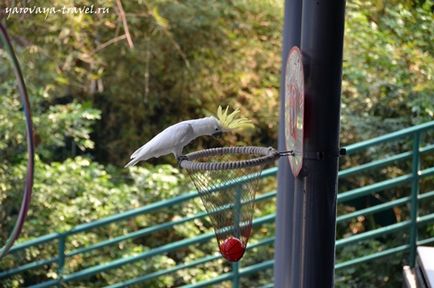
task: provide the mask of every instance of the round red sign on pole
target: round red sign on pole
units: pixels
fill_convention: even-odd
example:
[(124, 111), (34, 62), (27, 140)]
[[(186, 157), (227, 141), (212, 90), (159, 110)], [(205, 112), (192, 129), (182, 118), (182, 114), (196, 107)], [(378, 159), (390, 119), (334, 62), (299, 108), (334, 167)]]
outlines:
[(303, 145), (304, 99), (304, 77), (301, 51), (297, 46), (293, 46), (290, 51), (286, 62), (285, 79), (285, 133), (286, 151), (294, 151), (294, 155), (288, 157), (291, 169), (294, 176), (298, 176), (301, 170), (303, 163)]

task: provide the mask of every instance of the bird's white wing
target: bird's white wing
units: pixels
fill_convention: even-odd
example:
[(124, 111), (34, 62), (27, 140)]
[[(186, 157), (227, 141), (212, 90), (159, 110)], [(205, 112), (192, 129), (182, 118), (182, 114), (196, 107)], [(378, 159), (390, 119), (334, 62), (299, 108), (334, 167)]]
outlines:
[[(173, 143), (182, 142), (188, 135), (193, 133), (192, 128), (190, 122), (192, 121), (185, 121), (178, 123), (168, 127), (157, 135), (145, 144), (136, 150), (130, 157), (131, 159), (135, 158), (145, 150), (150, 149), (155, 146), (162, 142), (165, 142), (166, 139)], [(163, 148), (165, 147), (160, 147)], [(171, 152), (167, 153), (168, 154)]]
[(182, 152), (182, 148), (187, 144), (194, 138), (193, 134), (193, 130), (190, 124), (182, 122), (171, 126), (167, 128), (157, 135), (144, 145), (135, 151), (131, 156), (132, 160), (126, 165), (126, 167), (134, 165), (140, 161), (145, 161), (151, 158), (160, 156), (172, 153), (177, 154), (178, 152)]

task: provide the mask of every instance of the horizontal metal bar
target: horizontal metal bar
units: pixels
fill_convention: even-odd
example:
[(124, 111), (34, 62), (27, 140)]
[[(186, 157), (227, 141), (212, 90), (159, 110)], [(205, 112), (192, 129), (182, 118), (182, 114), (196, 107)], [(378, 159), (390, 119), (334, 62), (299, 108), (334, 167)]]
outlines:
[(339, 248), (344, 246), (373, 238), (391, 233), (403, 230), (407, 228), (411, 225), (411, 221), (407, 220), (402, 222), (401, 222), (383, 227), (379, 228), (366, 232), (358, 234), (353, 235), (349, 237), (337, 240), (336, 243), (336, 248)]
[[(56, 261), (57, 261), (57, 257), (47, 260), (36, 261), (10, 270), (8, 270), (0, 273), (0, 279), (4, 278), (9, 277), (16, 274), (45, 265), (52, 263)], [(93, 248), (91, 249), (78, 249), (71, 252), (66, 255), (69, 257), (86, 252), (89, 250), (91, 250), (99, 248), (97, 243), (97, 245), (93, 245), (85, 248)], [(269, 199), (272, 195), (276, 193), (277, 192), (274, 191), (261, 195), (256, 199), (259, 201)], [(164, 224), (169, 224), (177, 222), (175, 221), (166, 223)], [(104, 243), (108, 241), (103, 241), (103, 242), (99, 242), (108, 245), (110, 244)], [(208, 214), (204, 213), (203, 213), (205, 217)], [(136, 232), (128, 234), (136, 234), (134, 233)], [(254, 247), (256, 246), (251, 246)]]
[[(398, 231), (403, 230), (410, 226), (412, 222), (410, 220), (406, 220), (401, 222), (383, 227), (366, 232), (358, 234), (353, 235), (349, 237), (337, 240), (336, 243), (336, 248), (338, 248), (354, 243), (373, 238)], [(434, 213), (422, 216), (417, 218), (417, 225), (424, 225), (433, 221), (434, 221)]]
[(28, 270), (37, 268), (46, 265), (50, 264), (56, 261), (57, 261), (57, 257), (55, 257), (50, 259), (38, 260), (12, 269), (0, 272), (0, 279), (3, 279), (14, 275)]
[(53, 280), (52, 280), (41, 283), (34, 285), (28, 287), (30, 288), (43, 288), (56, 286), (60, 284), (61, 283), (61, 279), (55, 279)]
[(270, 167), (272, 168), (268, 168), (263, 171), (262, 171), (260, 179), (261, 178), (265, 178), (273, 176), (276, 176), (277, 174), (278, 168), (276, 167)]
[[(82, 232), (105, 225), (115, 222), (128, 219), (139, 215), (147, 213), (152, 212), (159, 209), (172, 206), (190, 200), (199, 196), (196, 191), (190, 191), (190, 192), (168, 199), (152, 203), (143, 207), (138, 208), (97, 220), (92, 222), (79, 225), (68, 231), (63, 234), (70, 235)], [(264, 170), (259, 177), (260, 179), (276, 175), (277, 171), (277, 167), (275, 167)]]
[(419, 153), (422, 154), (428, 153), (434, 151), (434, 144), (429, 144), (431, 145), (427, 145), (423, 147), (421, 147)]
[(180, 286), (180, 288), (193, 288), (208, 287), (212, 285), (220, 283), (226, 281), (231, 280), (233, 276), (232, 273), (227, 273), (220, 275), (209, 280), (208, 280), (193, 284), (191, 284)]
[[(386, 166), (394, 162), (398, 162), (404, 160), (412, 158), (412, 152), (408, 151), (410, 152), (406, 152), (382, 159), (373, 161), (353, 167), (339, 171), (337, 176), (340, 178), (346, 177), (363, 172), (369, 170), (378, 168)], [(420, 155), (434, 151), (434, 145), (427, 145), (427, 146), (420, 148)]]
[[(339, 270), (352, 266), (391, 255), (407, 251), (409, 249), (409, 245), (404, 245), (389, 249), (369, 255), (336, 264), (334, 269)], [(230, 280), (232, 275), (231, 273), (226, 273), (229, 275), (221, 275), (225, 277), (214, 278), (216, 283), (203, 282), (195, 284), (183, 286), (183, 287), (196, 288), (200, 287), (204, 287), (208, 285), (215, 284), (225, 281)], [(194, 265), (200, 265), (200, 264), (215, 260), (222, 256), (217, 255), (215, 256), (211, 256), (200, 259), (193, 262), (199, 262)], [(262, 269), (271, 268), (273, 264), (273, 259), (262, 263), (265, 263), (253, 270), (255, 272)], [(36, 286), (31, 286), (40, 288), (47, 287), (60, 283), (56, 280), (52, 280), (48, 286), (46, 282)], [(429, 238), (418, 242), (418, 245), (422, 245), (434, 242), (434, 238)], [(136, 283), (122, 282), (126, 284), (125, 286), (117, 286), (117, 284), (109, 286), (107, 286), (111, 288), (120, 287), (128, 287), (126, 286), (140, 283), (145, 281), (141, 281)], [(272, 287), (275, 285), (271, 283), (266, 286), (263, 287)], [(181, 269), (189, 268), (192, 266), (188, 265), (188, 267), (179, 268)], [(253, 244), (250, 248), (251, 249), (255, 248)], [(267, 239), (267, 242), (272, 240), (271, 239)], [(252, 273), (252, 270), (248, 271)], [(239, 274), (243, 275), (242, 273)]]
[(9, 253), (13, 253), (26, 249), (26, 248), (34, 246), (39, 245), (58, 239), (61, 235), (58, 233), (52, 233), (50, 234), (44, 235), (40, 237), (32, 239), (22, 243), (15, 244), (13, 248), (12, 247)]
[(375, 192), (380, 191), (400, 185), (412, 181), (412, 174), (408, 174), (402, 176), (391, 179), (386, 180), (369, 185), (358, 188), (341, 193), (337, 194), (337, 199), (338, 203), (340, 203), (355, 199), (364, 196), (371, 194)]
[(418, 246), (421, 246), (429, 244), (434, 242), (434, 237), (430, 238), (424, 239), (423, 240), (419, 240), (417, 243)]
[[(189, 192), (172, 198), (168, 200), (164, 200), (147, 205), (142, 207), (117, 214), (94, 221), (76, 226), (72, 229), (64, 233), (63, 234), (70, 235), (82, 232), (118, 221), (124, 220), (143, 214), (155, 211), (156, 210), (178, 204), (200, 196), (196, 191), (191, 191)], [(62, 233), (52, 233), (15, 245), (10, 251), (10, 253), (16, 252), (32, 246), (43, 244), (50, 241), (55, 240), (61, 237)], [(262, 172), (259, 178), (265, 178), (273, 176), (277, 174), (277, 167), (271, 167), (273, 168), (266, 169)]]
[[(397, 186), (411, 181), (413, 177), (411, 174), (407, 174), (398, 177), (386, 180), (369, 185), (358, 188), (337, 194), (337, 202), (340, 203), (359, 198), (360, 197), (368, 195), (376, 192), (395, 187)], [(418, 179), (429, 176), (434, 175), (434, 166), (426, 169), (419, 171), (418, 175)]]
[[(260, 195), (255, 198), (255, 203), (265, 201), (273, 198), (277, 195), (277, 191), (270, 191), (272, 192), (268, 192)], [(433, 192), (434, 194), (434, 191)]]
[[(204, 217), (208, 215), (205, 211), (196, 215), (189, 217), (184, 218), (177, 221), (167, 222), (157, 227), (153, 226), (118, 237), (104, 241), (99, 242), (99, 243), (82, 248), (74, 250), (71, 252), (66, 254), (67, 257), (71, 257), (80, 254), (88, 252), (93, 250), (102, 248), (106, 246), (115, 244), (126, 240), (135, 238), (154, 232), (193, 220), (195, 219)], [(48, 263), (40, 264), (36, 264), (40, 262), (34, 262), (0, 273), (0, 279), (2, 278), (1, 275), (5, 274), (3, 278), (11, 276), (15, 274), (29, 270), (46, 264)], [(259, 202), (267, 200), (272, 198), (276, 195), (277, 191), (272, 191), (267, 193), (259, 195), (255, 200), (255, 202)], [(59, 236), (60, 234), (53, 235), (49, 235), (51, 238), (45, 237), (44, 238), (52, 240)], [(57, 258), (53, 258), (52, 262), (56, 261)], [(32, 263), (37, 263), (33, 265)]]
[(261, 240), (257, 242), (247, 246), (246, 250), (249, 250), (257, 248), (261, 246), (270, 245), (274, 243), (275, 239), (275, 237), (267, 237), (269, 238), (261, 239)]
[[(373, 260), (389, 256), (395, 254), (404, 252), (409, 249), (409, 245), (403, 245), (398, 247), (392, 248), (365, 256), (357, 258), (347, 261), (335, 264), (335, 269), (338, 270)], [(208, 285), (215, 284), (231, 279), (231, 274), (220, 279), (217, 279), (215, 283), (211, 283), (207, 282), (184, 286), (182, 287), (203, 287)], [(211, 258), (206, 261), (200, 261), (200, 263), (195, 264), (194, 266), (211, 261), (216, 260), (222, 256), (212, 256), (200, 259), (200, 260), (204, 260), (207, 258)], [(120, 286), (116, 285), (109, 286), (106, 288), (110, 288), (127, 287), (128, 285), (137, 284), (141, 282), (136, 282), (129, 284), (129, 282), (123, 282), (119, 285), (125, 284), (124, 286)], [(434, 236), (433, 238), (425, 239), (418, 242), (418, 245), (424, 245), (429, 243), (434, 242)], [(262, 287), (272, 287), (275, 285), (272, 283)], [(186, 268), (189, 268), (194, 265), (189, 265), (190, 266), (177, 269), (174, 271)], [(266, 239), (267, 242), (270, 242), (275, 239)], [(251, 249), (255, 248), (253, 245), (249, 248)], [(194, 262), (199, 262), (198, 260)], [(201, 286), (194, 286), (199, 285)]]
[(144, 236), (148, 234), (156, 232), (187, 222), (200, 218), (207, 216), (207, 212), (202, 212), (195, 215), (177, 220), (156, 225), (135, 231), (135, 232), (130, 233), (110, 239), (99, 242), (98, 243), (81, 248), (76, 249), (66, 254), (67, 257), (72, 257), (76, 255), (85, 253), (111, 245), (112, 245), (128, 240)]
[(419, 171), (419, 178), (427, 177), (430, 176), (434, 175), (434, 167), (432, 167)]
[(346, 146), (347, 154), (352, 154), (363, 149), (380, 144), (386, 142), (409, 136), (415, 133), (419, 133), (434, 128), (434, 121), (430, 121), (419, 125), (407, 128), (394, 132), (390, 133), (368, 140), (360, 142)]
[[(107, 288), (120, 288), (138, 284), (169, 274), (173, 273), (179, 270), (190, 268), (206, 263), (222, 258), (223, 257), (220, 254), (201, 258), (188, 263), (186, 263), (164, 270), (157, 271), (149, 274), (122, 282), (117, 283), (106, 287)], [(247, 250), (253, 249), (262, 246), (272, 244), (276, 238), (272, 237), (271, 238), (267, 238), (248, 246)]]
[(420, 200), (424, 200), (434, 197), (434, 191), (429, 191), (431, 192), (426, 192), (418, 195), (418, 199)]
[[(152, 256), (157, 255), (195, 244), (201, 243), (209, 240), (214, 237), (214, 233), (210, 232), (210, 233), (203, 234), (195, 237), (196, 238), (189, 238), (181, 240), (161, 246), (152, 249), (152, 250), (133, 256), (116, 260), (95, 266), (64, 276), (64, 282), (68, 282), (77, 280), (91, 276), (104, 271), (117, 268), (127, 264), (131, 263), (148, 258)], [(253, 225), (256, 226), (275, 221), (275, 214), (272, 214), (253, 220)]]
[(400, 161), (411, 158), (412, 154), (412, 152), (405, 152), (400, 154), (399, 154), (379, 160), (372, 161), (367, 163), (363, 164), (343, 170), (339, 171), (338, 173), (338, 177), (341, 178), (349, 176), (363, 172), (367, 170), (373, 169), (386, 166), (394, 162)]
[(407, 244), (408, 245), (404, 245), (392, 248), (379, 252), (371, 254), (366, 256), (360, 257), (336, 264), (335, 266), (335, 270), (338, 270), (346, 268), (355, 265), (370, 261), (372, 260), (381, 258), (395, 254), (404, 252), (408, 250), (410, 246)]
[[(117, 243), (128, 240), (144, 236), (148, 234), (156, 232), (197, 219), (201, 219), (213, 213), (201, 212), (191, 216), (182, 218), (177, 220), (156, 225), (149, 227), (130, 233), (110, 239), (102, 241), (92, 245), (85, 247), (76, 249), (66, 254), (67, 257), (71, 257), (80, 254), (85, 253), (111, 245), (117, 244)], [(272, 198), (276, 195), (277, 191), (270, 191), (272, 192), (265, 193), (256, 197), (255, 202), (256, 203), (263, 201), (268, 200)]]
[(136, 285), (141, 283), (146, 282), (159, 277), (176, 272), (176, 271), (189, 268), (196, 266), (213, 261), (217, 260), (217, 259), (221, 258), (221, 255), (215, 255), (206, 257), (187, 263), (186, 263), (164, 270), (157, 271), (149, 274), (122, 282), (107, 286), (104, 288), (119, 288), (128, 287), (132, 285)]
[[(353, 212), (338, 216), (337, 219), (337, 223), (341, 223), (363, 215), (363, 216), (372, 214), (386, 210), (406, 203), (410, 201), (410, 197), (404, 197), (381, 204), (370, 207), (363, 209), (357, 210)], [(434, 197), (434, 191), (430, 191), (432, 192), (428, 192), (418, 195), (418, 200), (425, 200)]]
[(417, 224), (424, 225), (429, 223), (433, 221), (434, 221), (434, 213), (426, 215), (422, 216), (419, 216), (417, 219)]
[[(196, 288), (205, 287), (226, 281), (231, 280), (231, 277), (233, 277), (232, 273), (226, 273), (219, 276), (209, 280), (193, 284), (181, 286), (183, 288)], [(272, 260), (268, 260), (263, 262), (246, 267), (242, 269), (240, 269), (239, 273), (240, 277), (243, 276), (254, 273), (258, 271), (265, 270), (273, 267), (274, 263), (274, 261)]]
[(256, 272), (259, 271), (265, 270), (273, 267), (274, 263), (274, 261), (272, 260), (268, 260), (257, 264), (248, 266), (241, 269), (239, 273), (241, 277), (242, 276), (248, 275)]
[(64, 281), (67, 282), (75, 281), (84, 278), (109, 270), (117, 268), (137, 261), (146, 259), (153, 256), (169, 252), (177, 249), (204, 242), (209, 240), (214, 237), (214, 233), (207, 233), (201, 235), (194, 238), (189, 238), (170, 243), (139, 254), (134, 256), (118, 259), (113, 261), (98, 265), (64, 276)]
[(338, 222), (336, 223), (341, 223), (363, 215), (364, 216), (372, 214), (392, 208), (406, 203), (410, 201), (410, 197), (404, 197), (399, 199), (398, 199), (381, 204), (370, 207), (363, 209), (357, 210), (353, 212), (342, 215), (337, 217), (336, 221)]
[(152, 203), (148, 205), (121, 213), (117, 214), (104, 218), (88, 223), (83, 224), (76, 226), (72, 229), (66, 232), (64, 232), (68, 235), (70, 235), (82, 232), (105, 225), (116, 222), (124, 220), (140, 215), (152, 212), (159, 209), (172, 206), (192, 199), (198, 196), (196, 191), (184, 194), (168, 199)]

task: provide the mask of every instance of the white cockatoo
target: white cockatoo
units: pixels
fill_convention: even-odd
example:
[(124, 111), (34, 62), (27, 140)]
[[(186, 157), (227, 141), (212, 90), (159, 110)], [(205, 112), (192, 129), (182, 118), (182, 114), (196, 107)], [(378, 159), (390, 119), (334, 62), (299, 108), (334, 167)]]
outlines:
[(184, 121), (173, 125), (167, 128), (158, 134), (148, 142), (134, 152), (131, 156), (131, 161), (124, 166), (126, 167), (133, 166), (140, 161), (145, 161), (151, 158), (155, 158), (172, 153), (177, 159), (181, 156), (184, 147), (199, 136), (212, 135), (216, 135), (233, 130), (253, 127), (251, 121), (243, 117), (238, 117), (239, 112), (238, 108), (228, 115), (228, 107), (224, 110), (224, 112), (220, 105), (217, 112), (217, 118), (213, 116)]

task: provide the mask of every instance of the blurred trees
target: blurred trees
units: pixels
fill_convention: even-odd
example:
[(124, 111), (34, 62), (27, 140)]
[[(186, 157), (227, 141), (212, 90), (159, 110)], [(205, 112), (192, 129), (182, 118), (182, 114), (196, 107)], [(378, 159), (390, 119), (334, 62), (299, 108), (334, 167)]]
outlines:
[[(48, 93), (82, 101), (92, 100), (93, 106), (102, 112), (102, 119), (97, 124), (93, 137), (97, 148), (93, 153), (97, 160), (104, 163), (123, 164), (134, 149), (168, 125), (187, 119), (205, 116), (216, 112), (218, 105), (229, 105), (240, 108), (243, 114), (253, 119), (257, 127), (256, 133), (240, 140), (246, 143), (276, 145), (278, 93), (280, 61), (281, 7), (272, 1), (212, 1), (204, 5), (203, 1), (124, 1), (123, 6), (127, 20), (128, 30), (134, 46), (130, 47), (125, 38), (125, 26), (118, 15), (120, 7), (111, 1), (99, 1), (98, 6), (111, 8), (110, 15), (51, 15), (44, 20), (45, 15), (32, 15), (31, 21), (18, 21), (19, 16), (12, 16), (7, 22), (11, 31), (24, 46), (24, 69), (30, 83), (38, 87), (47, 87)], [(238, 139), (232, 134), (227, 140), (234, 144)], [(53, 5), (60, 6), (63, 1), (54, 1)], [(20, 18), (28, 19), (28, 15)]]
[(343, 80), (342, 95), (342, 143), (352, 143), (417, 124), (432, 120), (434, 116), (434, 103), (433, 98), (434, 84), (433, 80), (434, 48), (433, 42), (434, 36), (434, 25), (432, 11), (434, 5), (430, 2), (392, 1), (392, 3), (381, 1), (349, 1), (347, 5), (347, 16), (344, 47)]
[[(239, 107), (243, 115), (252, 119), (256, 125), (255, 131), (244, 135), (227, 134), (220, 145), (249, 144), (276, 146), (278, 121), (282, 10), (282, 1), (270, 0), (205, 1), (195, 0), (180, 1), (156, 0), (117, 1), (99, 0), (93, 5), (110, 8), (110, 14), (13, 15), (4, 20), (14, 41), (30, 93), (37, 143), (37, 159), (34, 199), (22, 240), (54, 231), (69, 229), (75, 225), (173, 196), (185, 187), (183, 176), (168, 166), (149, 166), (128, 171), (120, 168), (128, 159), (131, 152), (165, 127), (178, 121), (214, 114), (219, 104)], [(343, 72), (341, 143), (345, 145), (433, 119), (433, 40), (434, 26), (431, 1), (385, 0), (364, 1), (352, 0), (347, 3)], [(0, 232), (3, 240), (10, 230), (19, 206), (22, 181), (26, 159), (24, 125), (9, 65), (0, 65)], [(358, 272), (345, 274), (344, 283), (359, 283), (370, 277)], [(129, 246), (114, 256), (135, 253), (135, 249), (147, 249), (156, 243), (142, 242), (143, 247)], [(187, 149), (195, 150), (202, 146), (216, 145), (216, 140), (205, 138), (190, 145)], [(348, 188), (383, 176), (371, 175), (366, 179), (356, 179), (342, 184)], [(90, 238), (76, 239), (79, 245), (107, 237), (101, 230)], [(39, 1), (38, 5), (62, 7), (65, 0)], [(149, 266), (173, 265), (174, 257), (157, 260)], [(147, 223), (173, 217), (169, 212), (143, 220)], [(195, 235), (194, 229), (186, 229), (171, 237)], [(379, 277), (372, 280), (378, 286), (390, 284), (390, 280)], [(0, 2), (0, 8), (24, 4), (17, 1)], [(152, 160), (151, 164), (172, 163), (173, 158)], [(196, 212), (200, 206), (177, 211), (178, 214)], [(70, 269), (77, 269), (86, 263), (78, 258)], [(136, 266), (127, 276), (147, 272)], [(8, 63), (4, 52), (0, 49), (0, 63)], [(75, 6), (88, 5), (90, 1), (74, 1)], [(129, 230), (138, 229), (139, 223), (128, 223)], [(119, 227), (112, 227), (111, 233), (124, 233)], [(112, 283), (113, 279), (106, 275), (103, 283)], [(144, 191), (136, 187), (152, 187), (156, 189)], [(42, 257), (40, 250), (29, 258)], [(354, 255), (355, 251), (348, 251), (342, 257)], [(181, 279), (191, 280), (192, 275), (183, 275)], [(193, 260), (201, 253), (191, 251)], [(167, 285), (174, 285), (174, 279), (167, 279)], [(32, 280), (47, 276), (45, 271)], [(370, 243), (370, 247), (379, 247), (379, 243)], [(210, 271), (219, 271), (217, 267), (208, 267)], [(355, 159), (349, 166), (364, 159)], [(94, 261), (105, 261), (102, 256)], [(262, 211), (274, 209), (271, 205)]]

